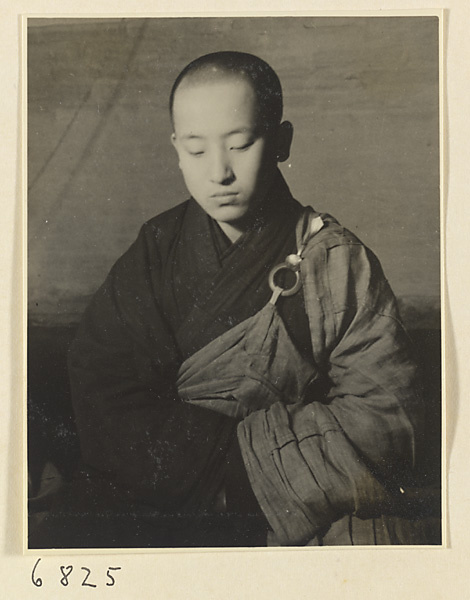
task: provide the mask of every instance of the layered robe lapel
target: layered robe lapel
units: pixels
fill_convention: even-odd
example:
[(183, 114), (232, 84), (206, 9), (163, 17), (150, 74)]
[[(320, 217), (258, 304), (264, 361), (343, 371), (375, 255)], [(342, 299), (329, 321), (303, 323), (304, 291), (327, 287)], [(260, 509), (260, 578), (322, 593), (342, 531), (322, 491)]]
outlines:
[(189, 204), (177, 242), (174, 246), (171, 263), (172, 273), (168, 280), (173, 282), (173, 294), (181, 320), (176, 330), (176, 338), (181, 355), (185, 359), (217, 337), (260, 310), (269, 299), (271, 293), (268, 283), (269, 270), (295, 249), (295, 226), (302, 208), (292, 197), (280, 173), (271, 192), (258, 210), (251, 227), (234, 245), (221, 255), (214, 240), (214, 224), (202, 209), (193, 200)]

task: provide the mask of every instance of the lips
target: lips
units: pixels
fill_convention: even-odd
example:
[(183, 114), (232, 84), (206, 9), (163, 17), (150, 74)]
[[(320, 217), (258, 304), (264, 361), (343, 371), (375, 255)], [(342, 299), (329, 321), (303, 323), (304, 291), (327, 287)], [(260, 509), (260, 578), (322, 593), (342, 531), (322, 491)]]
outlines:
[(230, 192), (226, 191), (224, 192), (218, 192), (214, 193), (211, 197), (216, 201), (219, 207), (223, 207), (232, 206), (236, 205), (238, 202), (238, 198), (239, 192)]
[(225, 198), (225, 197), (229, 198), (238, 195), (238, 192), (230, 192), (226, 191), (224, 192), (217, 192), (211, 195), (211, 197), (218, 198)]

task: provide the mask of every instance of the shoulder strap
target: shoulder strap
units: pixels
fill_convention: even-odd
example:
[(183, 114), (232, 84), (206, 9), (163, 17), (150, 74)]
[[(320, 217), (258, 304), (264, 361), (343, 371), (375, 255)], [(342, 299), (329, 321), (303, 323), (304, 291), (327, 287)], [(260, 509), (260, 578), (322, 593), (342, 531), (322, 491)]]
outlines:
[[(312, 207), (307, 206), (303, 211), (296, 225), (296, 233), (297, 253), (288, 255), (283, 263), (276, 265), (271, 271), (269, 275), (269, 284), (273, 294), (269, 302), (274, 305), (280, 296), (291, 296), (297, 293), (301, 286), (301, 280), (299, 274), (303, 251), (313, 236), (323, 228), (324, 222), (320, 215), (314, 211)], [(278, 273), (286, 269), (295, 273), (296, 281), (292, 287), (287, 289), (282, 287), (277, 284), (275, 278)]]
[(306, 206), (297, 224), (296, 229), (297, 255), (301, 257), (304, 249), (311, 238), (323, 228), (325, 223), (319, 213), (318, 213), (310, 206)]

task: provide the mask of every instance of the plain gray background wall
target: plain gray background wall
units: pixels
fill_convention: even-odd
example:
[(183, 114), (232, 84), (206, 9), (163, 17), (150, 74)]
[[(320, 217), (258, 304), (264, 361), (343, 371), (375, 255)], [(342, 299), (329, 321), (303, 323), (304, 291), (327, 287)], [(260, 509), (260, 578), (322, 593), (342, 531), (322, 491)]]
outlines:
[(30, 19), (28, 38), (28, 129), (29, 311), (31, 323), (49, 325), (74, 323), (118, 256), (130, 245), (143, 221), (187, 198), (170, 139), (171, 130), (167, 109), (169, 89), (178, 73), (190, 60), (205, 53), (226, 48), (255, 53), (269, 62), (280, 76), (285, 95), (285, 117), (294, 123), (294, 142), (291, 157), (281, 168), (297, 200), (333, 214), (376, 252), (410, 322), (437, 327), (439, 302), (439, 198), (438, 19), (430, 17), (336, 18), (279, 17), (265, 18), (99, 19)]

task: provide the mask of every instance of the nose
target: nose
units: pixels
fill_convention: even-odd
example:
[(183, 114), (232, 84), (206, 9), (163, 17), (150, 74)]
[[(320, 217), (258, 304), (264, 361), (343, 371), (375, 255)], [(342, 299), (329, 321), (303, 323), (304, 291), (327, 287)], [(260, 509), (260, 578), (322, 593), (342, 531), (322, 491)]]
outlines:
[(213, 152), (210, 163), (209, 172), (210, 180), (215, 183), (227, 185), (233, 182), (235, 178), (233, 170), (228, 156), (226, 150), (220, 149)]

